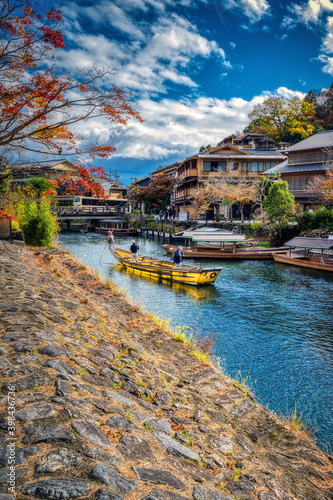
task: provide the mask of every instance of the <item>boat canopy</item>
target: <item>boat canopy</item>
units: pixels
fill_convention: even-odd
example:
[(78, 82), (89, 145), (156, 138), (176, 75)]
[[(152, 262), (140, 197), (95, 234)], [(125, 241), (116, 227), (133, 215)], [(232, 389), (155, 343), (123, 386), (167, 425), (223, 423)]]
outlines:
[(332, 249), (333, 247), (333, 240), (331, 239), (322, 238), (300, 237), (296, 237), (283, 244), (285, 245), (284, 246), (304, 248), (319, 249)]
[(245, 234), (234, 234), (230, 233), (220, 234), (213, 233), (209, 234), (197, 234), (192, 236), (192, 241), (195, 242), (240, 242), (245, 240), (246, 238)]
[(228, 234), (234, 234), (230, 231), (217, 228), (205, 227), (203, 227), (195, 230), (184, 231), (182, 237), (185, 238), (191, 238), (195, 235), (201, 234), (207, 237), (211, 235), (212, 234), (223, 234), (221, 235)]

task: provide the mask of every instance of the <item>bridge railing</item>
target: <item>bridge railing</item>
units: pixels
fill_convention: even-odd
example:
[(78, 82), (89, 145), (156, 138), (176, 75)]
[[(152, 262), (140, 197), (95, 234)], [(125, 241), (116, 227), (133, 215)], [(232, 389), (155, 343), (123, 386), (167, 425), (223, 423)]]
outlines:
[(52, 209), (53, 212), (58, 215), (67, 215), (100, 214), (119, 214), (123, 211), (115, 208), (117, 207), (103, 207), (105, 206), (99, 207), (65, 207), (53, 206)]

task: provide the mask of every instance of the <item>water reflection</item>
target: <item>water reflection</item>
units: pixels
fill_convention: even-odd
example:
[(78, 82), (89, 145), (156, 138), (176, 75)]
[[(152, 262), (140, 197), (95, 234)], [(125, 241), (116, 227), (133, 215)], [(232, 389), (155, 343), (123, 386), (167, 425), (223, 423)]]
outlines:
[[(226, 372), (235, 378), (239, 372), (249, 380), (258, 400), (278, 413), (282, 410), (286, 414), (293, 411), (296, 404), (304, 419), (317, 430), (318, 442), (333, 445), (333, 277), (313, 270), (305, 270), (268, 261), (186, 261), (190, 264), (207, 266), (222, 264), (223, 268), (215, 283), (208, 287), (197, 288), (165, 281), (157, 281), (130, 274), (119, 267), (111, 254), (106, 251), (99, 266), (99, 260), (105, 245), (105, 237), (92, 233), (84, 235), (66, 234), (60, 235), (61, 244), (84, 261), (102, 272), (104, 276), (112, 279), (118, 286), (126, 288), (126, 295), (134, 302), (164, 318), (169, 318), (172, 326), (189, 325), (194, 333), (199, 332), (204, 335), (217, 334), (215, 353), (223, 359)], [(141, 254), (169, 260), (161, 245), (155, 241), (138, 238)], [(118, 238), (115, 244), (128, 250), (130, 238)]]
[(133, 281), (137, 280), (138, 281), (144, 280), (154, 284), (159, 285), (176, 293), (180, 295), (184, 294), (189, 296), (199, 301), (204, 301), (209, 300), (215, 297), (219, 297), (220, 295), (219, 291), (215, 287), (214, 285), (209, 285), (202, 287), (193, 286), (162, 279), (157, 277), (151, 276), (150, 277), (136, 274), (133, 271), (118, 264), (112, 268), (109, 272), (110, 278), (114, 271), (117, 272), (124, 273), (130, 276)]

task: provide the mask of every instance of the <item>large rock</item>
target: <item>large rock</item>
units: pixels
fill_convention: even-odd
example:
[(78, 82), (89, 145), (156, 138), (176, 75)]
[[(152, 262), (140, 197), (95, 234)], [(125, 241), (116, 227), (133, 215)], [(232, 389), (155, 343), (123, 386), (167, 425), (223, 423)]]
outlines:
[[(4, 483), (8, 483), (8, 480), (10, 480), (11, 469), (9, 468), (3, 468), (1, 469), (0, 470), (0, 484)], [(15, 471), (15, 480), (17, 480), (24, 476), (28, 473), (30, 469), (27, 467), (23, 468), (16, 468)]]
[(56, 395), (59, 396), (67, 396), (71, 394), (72, 392), (72, 388), (65, 381), (61, 379), (57, 379), (55, 383), (56, 389)]
[(82, 457), (78, 454), (71, 451), (65, 448), (58, 448), (60, 449), (53, 450), (46, 454), (41, 457), (37, 462), (35, 466), (35, 471), (39, 473), (48, 473), (66, 469), (70, 467), (75, 467), (79, 465), (82, 461)]
[(212, 439), (212, 446), (216, 449), (221, 453), (228, 453), (233, 451), (233, 442), (229, 439), (221, 435), (214, 435)]
[(114, 392), (107, 390), (104, 392), (104, 396), (105, 396), (116, 402), (118, 402), (132, 409), (135, 407), (135, 403), (124, 397)]
[(56, 357), (67, 356), (70, 351), (69, 352), (66, 348), (54, 345), (48, 345), (39, 350), (40, 354), (48, 355), (48, 356), (52, 357)]
[(124, 497), (117, 494), (107, 489), (101, 489), (97, 491), (95, 496), (95, 500), (125, 500)]
[(15, 343), (10, 346), (13, 347), (16, 352), (27, 352), (36, 350), (39, 347), (40, 343), (39, 341), (33, 339), (29, 339), (27, 340), (23, 340)]
[(27, 444), (29, 443), (34, 444), (42, 442), (52, 443), (57, 442), (63, 442), (72, 443), (75, 441), (75, 437), (72, 432), (57, 424), (43, 423), (44, 424), (31, 425), (24, 427), (25, 435), (22, 441), (23, 444)]
[(234, 406), (230, 411), (230, 412), (235, 418), (239, 418), (243, 416), (247, 413), (251, 411), (255, 408), (255, 404), (252, 402), (247, 400), (242, 403), (242, 404), (238, 406)]
[(168, 491), (156, 490), (152, 490), (149, 494), (141, 499), (142, 500), (188, 500), (188, 498), (186, 498), (175, 493)]
[(226, 487), (233, 496), (241, 498), (247, 500), (251, 500), (252, 498), (252, 494), (256, 487), (252, 482), (244, 481), (233, 481), (228, 483), (227, 482)]
[[(16, 388), (16, 391), (23, 391), (28, 389), (32, 389), (38, 386), (42, 386), (47, 384), (47, 378), (41, 373), (34, 373), (32, 374), (15, 380), (14, 384)], [(5, 384), (5, 388), (8, 390), (9, 387), (13, 385), (13, 381)]]
[(166, 419), (160, 418), (151, 418), (144, 423), (144, 426), (150, 428), (155, 431), (159, 431), (166, 434), (172, 434), (173, 430), (170, 424)]
[(175, 456), (180, 456), (192, 460), (196, 462), (200, 462), (200, 456), (185, 446), (179, 443), (164, 433), (160, 432), (152, 432), (155, 436), (161, 443), (165, 447), (167, 451), (171, 453)]
[(0, 358), (0, 370), (4, 370), (3, 369), (8, 367), (12, 365), (11, 364), (6, 358)]
[(154, 469), (149, 469), (138, 467), (132, 467), (137, 476), (141, 481), (148, 482), (156, 484), (161, 484), (169, 486), (176, 489), (182, 489), (180, 490), (186, 489), (186, 485), (179, 479), (168, 471), (164, 470)]
[(139, 437), (130, 435), (125, 435), (120, 438), (120, 443), (117, 448), (126, 458), (137, 461), (140, 460), (155, 460), (155, 457), (150, 447), (149, 442)]
[(123, 463), (118, 456), (114, 455), (110, 455), (96, 447), (89, 447), (84, 450), (84, 455), (95, 460), (105, 462), (116, 467), (120, 467)]
[(214, 490), (211, 488), (207, 487), (195, 486), (193, 492), (193, 500), (234, 500), (230, 496), (223, 492), (222, 491)]
[(128, 494), (137, 486), (137, 482), (132, 479), (121, 475), (114, 469), (104, 464), (100, 463), (101, 464), (96, 465), (90, 474), (93, 478), (101, 481), (110, 487), (117, 492)]
[(55, 409), (54, 405), (45, 402), (41, 402), (27, 407), (15, 413), (17, 420), (21, 421), (26, 422), (45, 419), (55, 416), (57, 413)]
[(11, 445), (7, 445), (0, 448), (0, 463), (5, 466), (8, 465), (9, 458), (13, 455), (15, 456), (15, 465), (25, 464), (30, 457), (42, 451), (42, 450), (39, 446), (29, 447), (22, 448)]
[(117, 416), (113, 416), (106, 421), (106, 423), (109, 427), (122, 429), (123, 430), (127, 432), (129, 432), (136, 428), (132, 421), (127, 418), (128, 417), (119, 416), (115, 415)]
[(26, 484), (20, 491), (25, 495), (39, 497), (55, 500), (80, 497), (88, 494), (91, 489), (95, 486), (93, 483), (79, 479), (70, 478), (66, 479), (48, 479)]
[(109, 439), (107, 437), (100, 429), (90, 422), (74, 421), (72, 424), (73, 429), (83, 438), (95, 445), (104, 448), (110, 448), (111, 446)]
[(50, 359), (50, 360), (46, 362), (43, 366), (52, 368), (58, 371), (62, 374), (66, 375), (70, 374), (71, 375), (78, 375), (78, 370), (73, 366), (65, 362), (58, 359)]

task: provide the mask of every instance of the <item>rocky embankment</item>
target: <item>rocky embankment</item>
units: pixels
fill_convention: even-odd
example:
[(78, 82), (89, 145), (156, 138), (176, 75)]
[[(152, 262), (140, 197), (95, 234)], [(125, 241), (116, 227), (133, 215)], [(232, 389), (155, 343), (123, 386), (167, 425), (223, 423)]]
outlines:
[[(179, 343), (155, 321), (134, 308), (109, 285), (105, 285), (67, 253), (54, 249), (37, 252), (0, 241), (1, 290), (0, 349), (1, 393), (0, 398), (0, 498), (6, 499), (10, 493), (21, 499), (50, 498), (89, 498), (93, 500), (226, 500), (234, 499), (285, 500), (293, 499), (333, 499), (332, 458), (322, 453), (304, 433), (291, 431), (251, 398), (245, 388), (236, 384), (217, 369), (194, 356), (189, 346)], [(15, 408), (16, 428), (11, 424)]]

